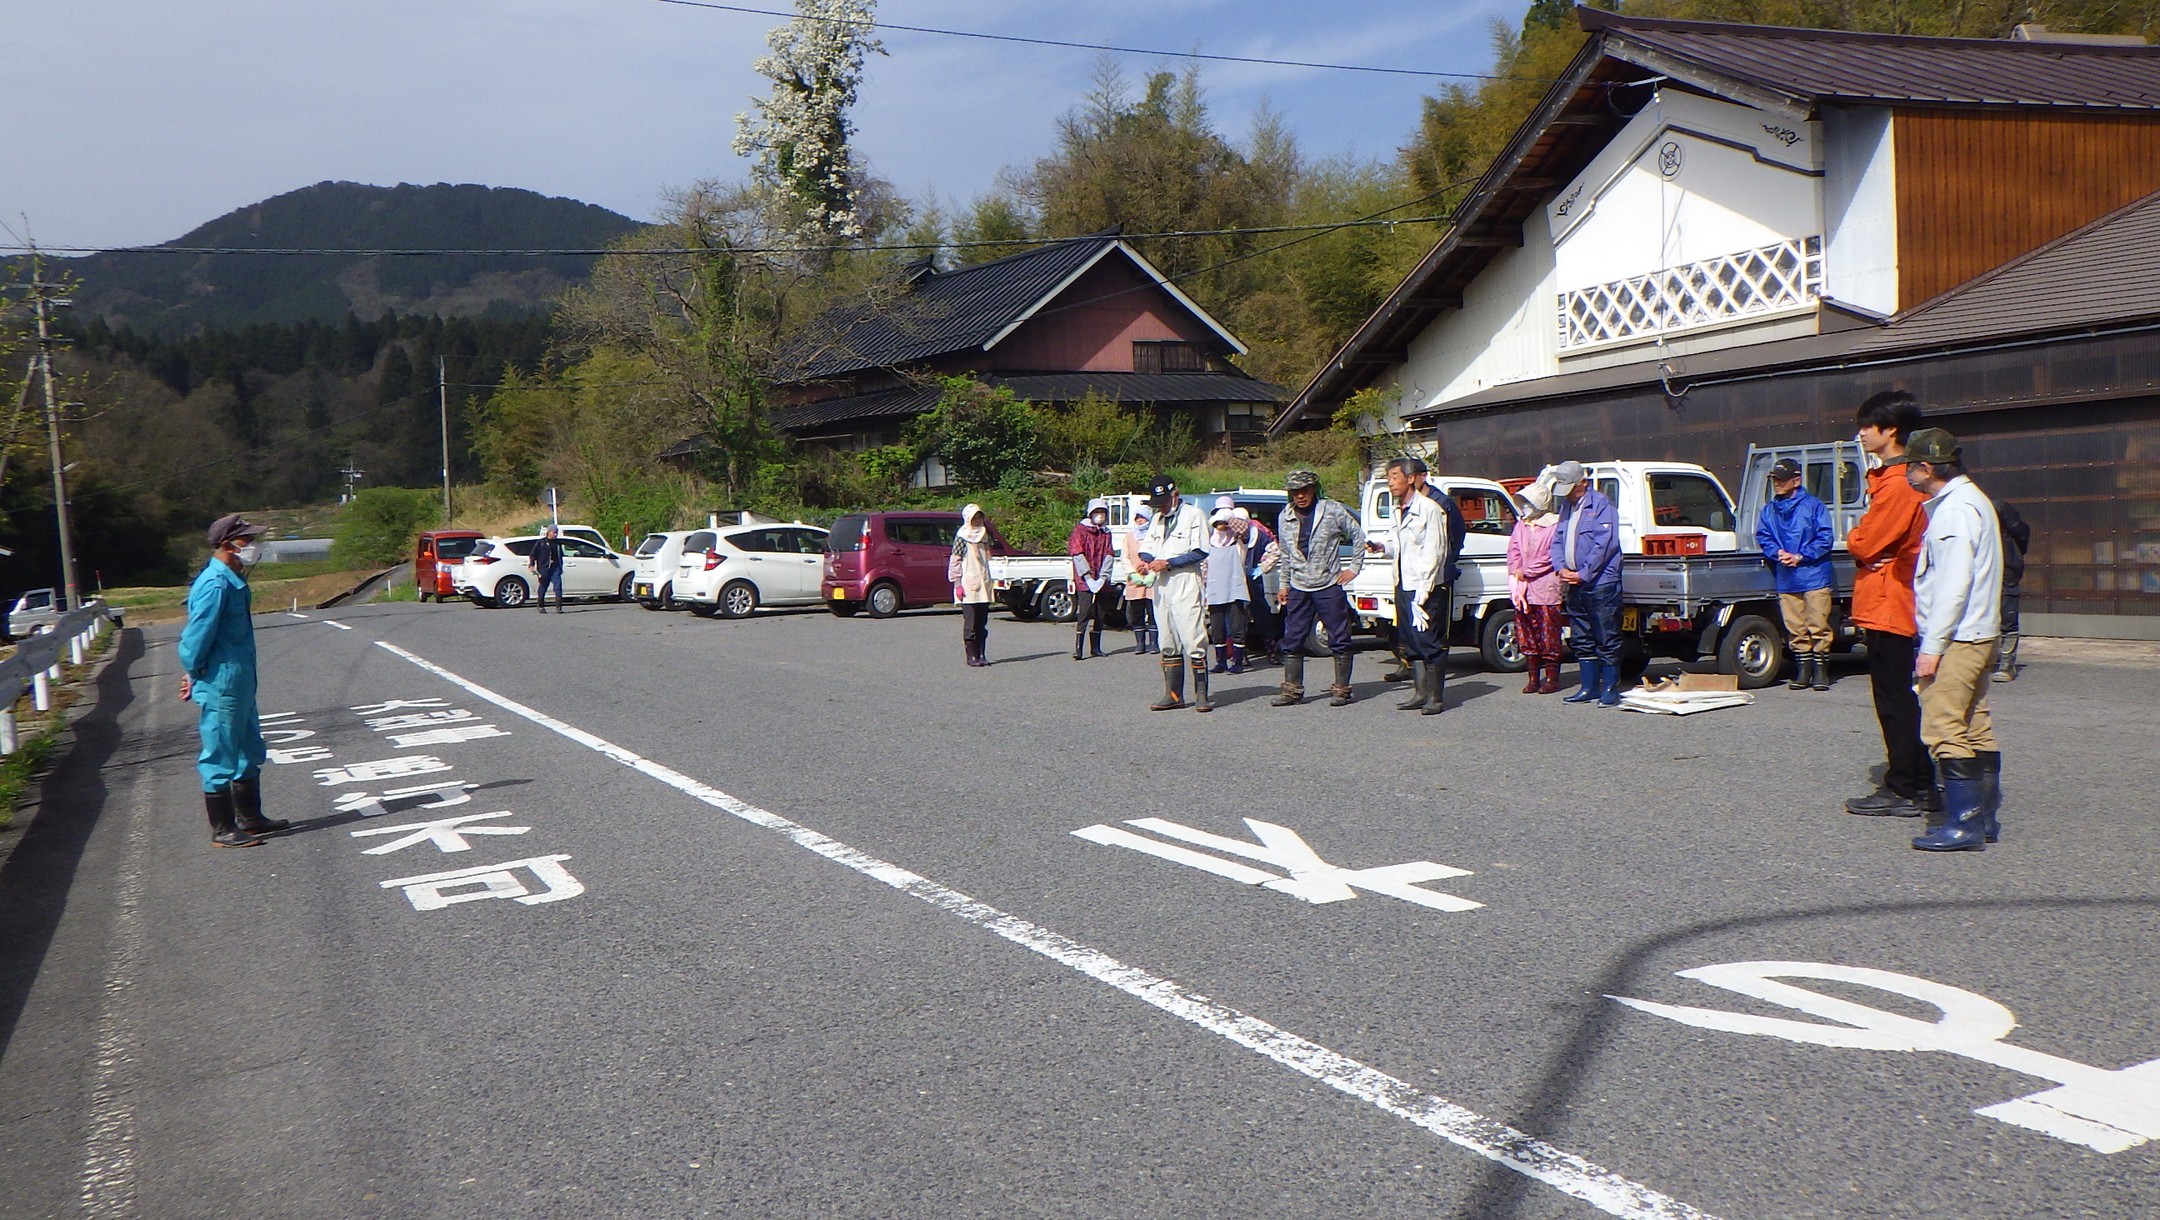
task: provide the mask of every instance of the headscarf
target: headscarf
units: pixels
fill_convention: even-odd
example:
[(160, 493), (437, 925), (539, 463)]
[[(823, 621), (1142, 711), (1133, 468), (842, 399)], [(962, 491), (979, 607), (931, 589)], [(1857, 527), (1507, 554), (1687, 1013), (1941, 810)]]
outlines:
[(1081, 519), (1081, 524), (1091, 529), (1097, 529), (1107, 531), (1107, 523), (1098, 527), (1093, 520), (1093, 516), (1097, 511), (1108, 512), (1108, 503), (1106, 499), (1099, 497), (1088, 500)]
[(987, 538), (987, 525), (975, 525), (975, 518), (983, 513), (979, 504), (969, 503), (961, 510), (962, 524), (957, 535), (963, 540), (972, 544), (982, 544)]

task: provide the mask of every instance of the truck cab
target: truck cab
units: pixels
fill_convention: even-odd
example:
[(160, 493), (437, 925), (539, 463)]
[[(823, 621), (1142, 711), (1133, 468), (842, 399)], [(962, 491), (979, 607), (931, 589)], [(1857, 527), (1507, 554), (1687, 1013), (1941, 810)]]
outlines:
[[(1458, 573), (1453, 583), (1450, 617), (1450, 642), (1478, 646), (1487, 668), (1498, 670), (1521, 669), (1522, 657), (1513, 644), (1513, 613), (1506, 573), (1506, 549), (1516, 521), (1512, 496), (1500, 483), (1484, 478), (1434, 474), (1430, 485), (1456, 502), (1468, 529), (1455, 563)], [(1348, 589), (1361, 627), (1392, 638), (1394, 621), (1394, 561), (1385, 554), (1392, 549), (1396, 507), (1384, 476), (1367, 480), (1360, 499), (1360, 522), (1369, 546), (1364, 569)]]
[[(1616, 506), (1623, 554), (1696, 554), (1741, 550), (1740, 512), (1716, 476), (1701, 466), (1687, 463), (1644, 461), (1605, 461), (1584, 464), (1592, 485), (1607, 496)], [(1748, 526), (1748, 548), (1752, 548), (1752, 525)]]

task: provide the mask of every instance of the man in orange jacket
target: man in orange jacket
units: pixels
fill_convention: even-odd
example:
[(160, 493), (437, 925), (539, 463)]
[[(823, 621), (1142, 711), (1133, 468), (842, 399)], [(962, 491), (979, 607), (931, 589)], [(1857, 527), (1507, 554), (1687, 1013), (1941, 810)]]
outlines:
[(1863, 630), (1875, 709), (1884, 739), (1888, 764), (1881, 784), (1874, 793), (1846, 801), (1846, 812), (1867, 816), (1917, 817), (1940, 808), (1932, 762), (1920, 736), (1921, 713), (1914, 685), (1917, 644), (1914, 577), (1927, 523), (1924, 498), (1906, 482), (1903, 466), (1886, 464), (1903, 456), (1909, 436), (1922, 423), (1922, 411), (1913, 395), (1900, 390), (1875, 393), (1858, 409), (1858, 442), (1879, 464), (1869, 471), (1869, 507), (1850, 531), (1846, 543), (1857, 569), (1852, 606), (1852, 621)]

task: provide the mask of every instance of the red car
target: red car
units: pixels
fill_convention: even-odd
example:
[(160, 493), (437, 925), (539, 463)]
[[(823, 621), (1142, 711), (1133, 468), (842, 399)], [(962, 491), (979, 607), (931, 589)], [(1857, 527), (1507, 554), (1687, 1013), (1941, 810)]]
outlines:
[(414, 577), (421, 601), (453, 599), (460, 595), (452, 585), (449, 567), (469, 555), (483, 535), (480, 531), (463, 529), (444, 529), (422, 532), (417, 537), (414, 562)]
[[(866, 608), (873, 617), (888, 617), (907, 607), (949, 603), (953, 590), (945, 575), (961, 521), (958, 512), (896, 511), (845, 515), (835, 522), (828, 537), (821, 582), (821, 598), (835, 615), (850, 616)], [(993, 554), (1002, 556), (1014, 553), (992, 526), (990, 538)]]

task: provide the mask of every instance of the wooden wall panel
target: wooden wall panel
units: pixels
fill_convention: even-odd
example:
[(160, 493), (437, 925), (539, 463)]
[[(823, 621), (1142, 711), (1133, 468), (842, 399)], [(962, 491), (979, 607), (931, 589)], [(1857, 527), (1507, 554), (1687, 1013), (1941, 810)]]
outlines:
[(2038, 112), (1919, 111), (1896, 112), (1894, 133), (1900, 309), (1908, 309), (2160, 188), (2160, 117), (2052, 115)]

